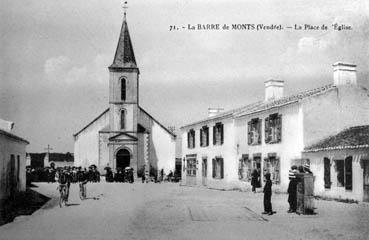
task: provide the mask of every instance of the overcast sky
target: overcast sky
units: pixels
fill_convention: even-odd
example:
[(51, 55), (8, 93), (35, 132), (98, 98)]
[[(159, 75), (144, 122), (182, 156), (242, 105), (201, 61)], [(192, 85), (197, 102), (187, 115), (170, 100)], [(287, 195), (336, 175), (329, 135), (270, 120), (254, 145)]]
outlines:
[[(369, 87), (369, 4), (367, 0), (350, 1), (334, 0), (321, 1), (317, 0), (277, 0), (219, 1), (161, 0), (152, 1), (130, 0), (127, 19), (137, 63), (140, 70), (140, 105), (166, 126), (176, 126), (178, 131), (181, 125), (206, 117), (208, 107), (235, 108), (264, 98), (264, 81), (273, 78), (285, 80), (285, 95), (331, 83), (332, 79), (332, 64), (337, 61), (345, 61), (357, 64), (359, 84)], [(108, 67), (112, 62), (123, 17), (122, 1), (118, 0), (0, 0), (0, 118), (15, 122), (15, 133), (31, 141), (27, 151), (35, 152), (42, 151), (49, 144), (58, 152), (73, 152), (73, 135), (108, 107)], [(328, 31), (186, 31), (169, 31), (169, 25), (184, 26), (197, 23), (241, 24), (246, 23), (281, 24), (285, 26), (299, 24), (328, 25)], [(354, 29), (350, 31), (332, 31), (331, 23), (350, 25)]]

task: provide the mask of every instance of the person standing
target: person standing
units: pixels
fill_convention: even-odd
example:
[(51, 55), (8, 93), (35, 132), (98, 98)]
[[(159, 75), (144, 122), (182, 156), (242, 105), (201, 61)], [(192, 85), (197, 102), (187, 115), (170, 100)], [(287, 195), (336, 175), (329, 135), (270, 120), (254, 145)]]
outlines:
[(258, 187), (258, 181), (259, 175), (257, 170), (255, 169), (254, 169), (251, 175), (251, 182), (252, 188), (252, 192), (256, 193), (256, 187)]
[(271, 215), (274, 213), (272, 209), (271, 199), (272, 193), (272, 182), (270, 178), (271, 177), (270, 173), (266, 173), (265, 175), (266, 181), (264, 188), (264, 212), (261, 214), (266, 214)]
[(298, 182), (296, 174), (297, 172), (297, 168), (296, 166), (292, 166), (290, 171), (289, 172), (289, 178), (290, 180), (287, 192), (288, 192), (288, 202), (290, 207), (289, 208), (288, 213), (291, 213), (296, 212), (297, 204), (297, 186)]

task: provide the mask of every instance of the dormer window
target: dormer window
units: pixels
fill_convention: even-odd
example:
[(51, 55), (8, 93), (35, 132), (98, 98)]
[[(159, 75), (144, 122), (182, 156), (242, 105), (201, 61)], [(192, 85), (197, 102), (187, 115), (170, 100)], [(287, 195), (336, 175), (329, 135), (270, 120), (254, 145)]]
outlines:
[(126, 79), (122, 78), (121, 81), (121, 100), (124, 101), (126, 100)]

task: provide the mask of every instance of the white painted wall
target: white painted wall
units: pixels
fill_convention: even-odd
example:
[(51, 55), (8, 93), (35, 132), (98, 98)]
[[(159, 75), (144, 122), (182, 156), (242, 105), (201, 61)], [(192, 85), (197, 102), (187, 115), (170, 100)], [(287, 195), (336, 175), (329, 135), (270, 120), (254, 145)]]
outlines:
[(75, 137), (74, 152), (74, 165), (77, 166), (87, 167), (92, 164), (99, 165), (99, 153), (98, 149), (99, 145), (99, 137), (98, 132), (105, 127), (109, 125), (109, 110), (98, 119), (80, 133)]
[(170, 170), (174, 173), (175, 165), (175, 139), (165, 130), (158, 124), (154, 121), (152, 127), (151, 131), (152, 139), (152, 144), (157, 157), (158, 162), (157, 163), (158, 169), (164, 169), (165, 174), (168, 174)]
[[(310, 167), (314, 175), (314, 195), (330, 198), (339, 199), (347, 199), (361, 201), (363, 200), (363, 169), (359, 161), (369, 161), (369, 150), (367, 149), (360, 150), (359, 148), (355, 150), (342, 150), (324, 151), (303, 153), (303, 157), (310, 158)], [(343, 160), (349, 156), (353, 156), (352, 167), (352, 180), (353, 190), (346, 190), (345, 187), (339, 187), (337, 181), (337, 173), (335, 169), (335, 164), (334, 160)], [(324, 160), (325, 156), (331, 160), (331, 165), (330, 169), (331, 175), (331, 189), (326, 189), (324, 185)]]
[[(280, 160), (280, 182), (279, 186), (273, 186), (273, 188), (277, 188), (282, 191), (286, 191), (288, 184), (288, 171), (291, 165), (290, 164), (292, 159), (300, 158), (303, 147), (303, 112), (300, 104), (293, 104), (281, 108), (277, 108), (256, 114), (248, 115), (244, 117), (236, 119), (236, 137), (235, 144), (239, 146), (237, 161), (242, 157), (242, 154), (249, 154), (249, 158), (253, 158), (253, 154), (261, 153), (261, 166), (263, 170), (263, 159), (268, 157), (268, 153), (276, 153)], [(282, 114), (282, 138), (280, 143), (270, 144), (265, 144), (265, 118), (274, 113)], [(262, 133), (262, 143), (259, 145), (248, 145), (247, 123), (254, 118), (258, 118), (262, 119), (261, 129)]]
[[(207, 186), (214, 188), (228, 188), (231, 184), (231, 182), (238, 178), (238, 163), (236, 160), (236, 149), (234, 141), (235, 135), (234, 121), (231, 117), (226, 119), (209, 121), (205, 123), (187, 127), (181, 129), (182, 139), (182, 158), (189, 154), (197, 154), (197, 158), (198, 164), (197, 163), (196, 181), (198, 185), (201, 185), (202, 177), (202, 158), (206, 156), (208, 165), (207, 174)], [(212, 176), (212, 159), (217, 156), (221, 156), (224, 160), (224, 179), (214, 179)], [(224, 137), (224, 143), (221, 145), (213, 145), (213, 126), (218, 122), (223, 123)], [(200, 129), (204, 126), (209, 126), (209, 146), (205, 147), (200, 147)], [(191, 129), (195, 129), (195, 148), (191, 149), (187, 149), (187, 132)], [(182, 172), (182, 177), (184, 183), (186, 180), (186, 172)]]
[[(1, 133), (0, 134), (0, 200), (7, 198), (10, 194), (8, 186), (10, 185), (8, 174), (9, 176), (11, 155), (13, 154), (15, 159), (15, 175), (17, 174), (17, 170), (19, 167), (19, 182), (17, 186), (18, 191), (26, 191), (26, 149), (27, 143), (23, 142), (13, 139)], [(19, 155), (20, 161), (19, 160), (20, 165), (18, 167), (17, 162), (17, 158)]]

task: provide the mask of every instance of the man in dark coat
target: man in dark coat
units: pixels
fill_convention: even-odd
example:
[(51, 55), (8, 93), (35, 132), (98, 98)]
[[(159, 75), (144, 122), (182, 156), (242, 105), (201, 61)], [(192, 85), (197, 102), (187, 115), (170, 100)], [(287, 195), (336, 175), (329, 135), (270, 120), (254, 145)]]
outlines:
[(270, 178), (271, 177), (270, 173), (266, 173), (265, 175), (266, 181), (264, 188), (264, 212), (261, 214), (266, 214), (271, 215), (274, 213), (272, 209), (271, 199), (272, 193), (272, 182)]
[(256, 188), (258, 185), (258, 179), (259, 175), (257, 170), (255, 169), (254, 169), (251, 175), (251, 182), (252, 188), (252, 192), (256, 193)]
[(288, 213), (291, 213), (296, 212), (297, 204), (297, 186), (298, 182), (296, 174), (297, 172), (297, 168), (296, 166), (292, 166), (290, 171), (289, 172), (289, 178), (290, 180), (287, 192), (288, 192), (288, 202), (290, 206)]

